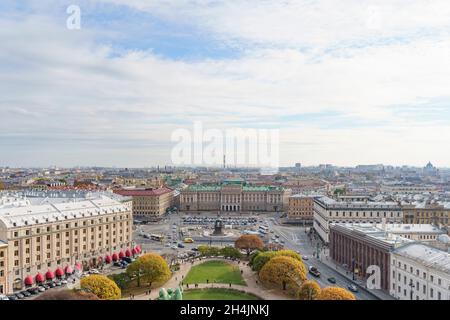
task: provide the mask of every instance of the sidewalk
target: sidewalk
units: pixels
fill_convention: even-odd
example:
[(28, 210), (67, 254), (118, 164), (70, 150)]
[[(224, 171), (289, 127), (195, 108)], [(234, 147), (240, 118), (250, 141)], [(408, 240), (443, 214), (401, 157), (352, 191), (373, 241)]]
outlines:
[[(167, 289), (170, 288), (175, 289), (181, 285), (182, 280), (187, 274), (192, 266), (211, 260), (219, 260), (228, 262), (237, 266), (243, 271), (242, 276), (247, 285), (238, 285), (232, 284), (232, 285), (220, 283), (199, 283), (197, 288), (194, 287), (194, 284), (190, 284), (188, 289), (186, 285), (183, 285), (183, 291), (195, 289), (212, 288), (234, 289), (253, 294), (265, 300), (293, 300), (293, 298), (288, 296), (277, 290), (264, 288), (259, 282), (257, 284), (257, 276), (251, 269), (246, 262), (242, 262), (239, 264), (235, 261), (222, 258), (205, 258), (201, 260), (197, 260), (192, 263), (188, 262), (180, 265), (180, 270), (174, 272), (171, 279), (166, 283), (162, 287)], [(143, 294), (134, 296), (134, 300), (154, 300), (159, 297), (159, 292), (160, 288), (152, 288), (150, 295)], [(130, 300), (129, 296), (121, 299), (124, 300)]]

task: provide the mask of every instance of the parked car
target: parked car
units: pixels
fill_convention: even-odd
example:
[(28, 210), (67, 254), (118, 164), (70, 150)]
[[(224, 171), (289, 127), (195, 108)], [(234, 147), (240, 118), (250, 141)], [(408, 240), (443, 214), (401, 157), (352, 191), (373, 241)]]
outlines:
[(133, 262), (132, 258), (128, 257), (124, 257), (124, 258), (121, 259), (129, 264)]
[(320, 277), (321, 273), (319, 271), (316, 267), (311, 266), (310, 268), (309, 266), (309, 273), (313, 275), (315, 277)]
[(309, 257), (307, 255), (303, 255), (302, 258), (302, 259), (306, 261), (307, 260), (309, 260)]
[(326, 280), (329, 280), (327, 281), (333, 284), (337, 283), (336, 282), (336, 279), (334, 277), (330, 277)]
[(18, 297), (17, 296), (13, 294), (14, 295), (9, 295), (7, 296), (9, 300), (13, 301), (14, 300), (18, 300)]
[(59, 281), (55, 281), (57, 282), (54, 282), (56, 286), (60, 286), (63, 284)]
[(5, 295), (0, 295), (0, 300), (5, 300), (6, 301), (10, 299)]
[(178, 243), (177, 247), (178, 245), (178, 248), (185, 248), (185, 245), (181, 243)]
[(353, 284), (349, 284), (351, 285), (348, 285), (348, 289), (353, 292), (358, 292), (358, 288)]
[(31, 295), (32, 294), (28, 291), (21, 291), (23, 292), (19, 292), (25, 297), (30, 297)]
[(67, 280), (61, 280), (61, 284), (64, 285), (68, 283)]
[(40, 286), (37, 288), (39, 292), (45, 292), (46, 290), (46, 288), (42, 286)]
[(49, 282), (47, 285), (51, 288), (57, 287), (55, 286), (57, 285), (53, 282)]
[(26, 296), (22, 293), (16, 293), (15, 296), (19, 299), (24, 299), (25, 297)]
[(49, 284), (43, 284), (42, 287), (43, 287), (47, 290), (51, 288)]
[(115, 262), (114, 261), (113, 266), (120, 267), (123, 265), (119, 262)]

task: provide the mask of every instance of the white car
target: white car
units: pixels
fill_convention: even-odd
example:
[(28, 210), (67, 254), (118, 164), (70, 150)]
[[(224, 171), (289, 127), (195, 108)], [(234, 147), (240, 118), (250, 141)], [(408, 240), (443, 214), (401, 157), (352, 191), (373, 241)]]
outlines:
[(46, 290), (44, 287), (40, 286), (38, 288), (39, 292), (45, 292)]
[(8, 297), (4, 295), (0, 295), (0, 302), (1, 300), (5, 300), (5, 301), (10, 299)]

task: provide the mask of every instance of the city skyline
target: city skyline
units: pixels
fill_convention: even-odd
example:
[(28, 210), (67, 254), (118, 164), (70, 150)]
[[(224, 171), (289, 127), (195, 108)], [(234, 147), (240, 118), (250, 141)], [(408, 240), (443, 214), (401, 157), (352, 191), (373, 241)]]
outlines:
[[(110, 0), (81, 1), (25, 1), (21, 4), (8, 0), (0, 3), (0, 67), (2, 83), (0, 90), (0, 112), (3, 120), (0, 129), (1, 166), (103, 166), (134, 167), (171, 165), (170, 155), (174, 145), (170, 135), (179, 128), (191, 130), (194, 121), (201, 121), (209, 128), (224, 130), (232, 128), (280, 129), (280, 166), (288, 166), (298, 162), (307, 165), (330, 163), (340, 166), (382, 163), (423, 167), (430, 161), (437, 167), (449, 167), (450, 120), (448, 86), (450, 41), (448, 36), (450, 5), (445, 1), (403, 3), (398, 1), (349, 1), (344, 6), (325, 1), (243, 1), (179, 1), (175, 2)], [(73, 31), (67, 28), (68, 8), (72, 3), (80, 7), (82, 28)]]

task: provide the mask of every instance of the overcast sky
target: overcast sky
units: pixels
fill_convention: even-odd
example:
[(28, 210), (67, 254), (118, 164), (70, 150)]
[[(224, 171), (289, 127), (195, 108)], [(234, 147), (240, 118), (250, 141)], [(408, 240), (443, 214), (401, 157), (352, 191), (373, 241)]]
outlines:
[[(373, 164), (414, 165), (423, 166), (429, 161), (438, 166), (450, 166), (450, 2), (446, 0), (313, 1), (265, 0), (227, 1), (189, 0), (159, 1), (145, 0), (27, 1), (1, 0), (0, 8), (0, 166), (61, 166), (96, 165), (133, 167), (171, 164), (171, 133), (180, 127), (192, 130), (194, 121), (201, 121), (205, 127), (223, 130), (230, 127), (280, 129), (280, 165), (331, 163), (337, 165)], [(70, 30), (66, 28), (67, 6), (75, 4), (81, 8), (81, 30)]]

